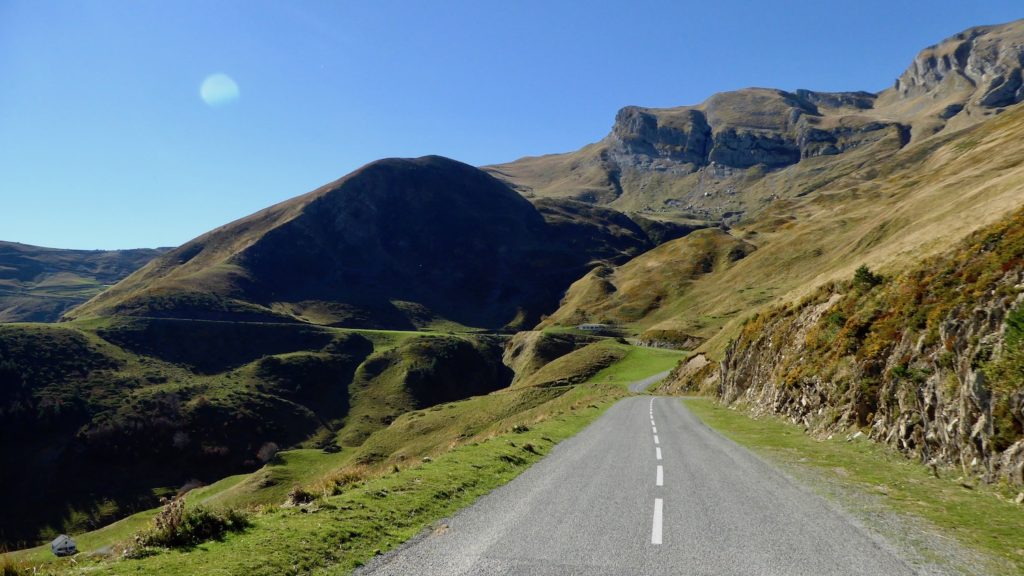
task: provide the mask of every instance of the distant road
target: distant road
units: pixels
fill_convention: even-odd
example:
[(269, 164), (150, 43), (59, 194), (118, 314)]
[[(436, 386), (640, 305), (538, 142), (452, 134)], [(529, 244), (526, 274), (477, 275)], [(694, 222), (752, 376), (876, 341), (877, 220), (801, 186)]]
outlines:
[(669, 375), (670, 371), (665, 371), (641, 380), (629, 384), (629, 390), (634, 393), (644, 392), (649, 386), (662, 380)]
[(846, 515), (739, 446), (706, 427), (675, 398), (630, 397), (619, 402), (584, 431), (555, 447), (550, 454), (516, 479), (484, 497), (435, 528), (355, 572), (361, 575), (431, 576), (546, 575), (658, 575), (901, 576), (915, 573), (882, 541), (869, 534)]

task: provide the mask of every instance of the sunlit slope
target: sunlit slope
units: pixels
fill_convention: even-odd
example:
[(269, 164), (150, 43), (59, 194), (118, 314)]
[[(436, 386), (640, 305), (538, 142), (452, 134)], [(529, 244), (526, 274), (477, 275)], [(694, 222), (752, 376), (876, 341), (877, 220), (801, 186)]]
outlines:
[[(693, 274), (695, 263), (681, 256), (690, 255), (698, 260), (717, 251), (693, 249), (698, 234), (670, 242), (618, 268), (594, 272), (576, 284), (547, 323), (622, 322), (637, 331), (670, 330), (710, 339), (707, 349), (717, 355), (734, 330), (720, 332), (767, 303), (797, 297), (827, 280), (849, 276), (860, 263), (885, 270), (896, 269), (951, 245), (970, 232), (991, 223), (1024, 203), (1024, 111), (1018, 107), (986, 122), (957, 133), (937, 136), (849, 169), (798, 197), (773, 202), (758, 216), (729, 229), (730, 242), (749, 247), (742, 258), (727, 259), (705, 274)], [(799, 186), (807, 182), (788, 182), (786, 173), (765, 177), (764, 185)], [(639, 290), (632, 287), (652, 284)]]
[(67, 310), (90, 299), (168, 249), (115, 250), (111, 251), (54, 249), (0, 241), (0, 322), (54, 322)]
[[(970, 28), (921, 51), (891, 87), (878, 93), (864, 92), (829, 93), (803, 89), (791, 91), (754, 87), (716, 94), (698, 104), (666, 108), (627, 106), (618, 111), (607, 137), (573, 152), (526, 158), (484, 168), (528, 196), (572, 198), (625, 210), (733, 222), (742, 217), (752, 218), (774, 199), (795, 197), (816, 171), (833, 172), (833, 166), (873, 148), (876, 157), (939, 134), (948, 134), (989, 120), (1024, 99), (1024, 19), (1004, 24)], [(763, 186), (769, 174), (787, 174), (790, 181)]]

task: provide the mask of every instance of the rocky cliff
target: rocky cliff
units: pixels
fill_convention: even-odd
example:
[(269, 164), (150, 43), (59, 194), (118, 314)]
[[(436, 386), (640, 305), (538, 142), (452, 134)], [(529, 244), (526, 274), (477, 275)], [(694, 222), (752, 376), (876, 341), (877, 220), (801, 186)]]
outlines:
[(758, 410), (781, 414), (815, 432), (863, 430), (868, 436), (939, 468), (951, 466), (989, 481), (1004, 479), (1017, 485), (1024, 483), (1024, 217), (1022, 211), (1002, 223), (976, 233), (954, 251), (895, 278), (884, 278), (862, 268), (851, 282), (828, 284), (797, 305), (772, 309), (750, 320), (727, 350), (720, 366), (699, 362), (677, 369), (674, 385), (689, 388), (702, 387), (729, 403), (744, 402)]
[[(983, 121), (1024, 100), (1024, 20), (1001, 25), (971, 28), (922, 51), (890, 89), (878, 93), (797, 91), (751, 88), (717, 94), (697, 105), (668, 108), (625, 107), (618, 112), (608, 137), (574, 152), (527, 158), (485, 169), (527, 195), (565, 197), (637, 211), (696, 214), (700, 217), (728, 221), (758, 211), (764, 204), (795, 189), (792, 181), (818, 178), (827, 168), (818, 158), (840, 156), (877, 145), (876, 155), (884, 156), (936, 134), (963, 129)], [(760, 184), (767, 174), (785, 174), (780, 183)], [(863, 157), (853, 162), (870, 163)]]

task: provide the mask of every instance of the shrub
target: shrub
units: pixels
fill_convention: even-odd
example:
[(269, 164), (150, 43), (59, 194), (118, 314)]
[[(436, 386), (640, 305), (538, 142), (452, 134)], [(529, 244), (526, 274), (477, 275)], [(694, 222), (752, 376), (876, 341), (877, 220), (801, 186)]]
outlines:
[(316, 495), (304, 489), (300, 486), (296, 485), (288, 493), (285, 505), (288, 506), (298, 506), (303, 504), (307, 504), (314, 501), (316, 499)]
[(864, 288), (871, 288), (881, 283), (883, 279), (881, 276), (874, 273), (865, 265), (862, 265), (855, 270), (853, 282), (855, 287)]
[(257, 453), (257, 458), (263, 463), (267, 463), (273, 461), (279, 452), (279, 446), (273, 442), (265, 442), (260, 448)]
[(356, 466), (345, 468), (330, 475), (319, 482), (314, 488), (314, 490), (319, 490), (325, 494), (335, 495), (340, 494), (349, 487), (360, 483), (367, 479), (370, 475), (366, 467)]
[(184, 498), (177, 498), (167, 503), (154, 519), (153, 526), (135, 537), (136, 547), (155, 547), (178, 548), (194, 546), (212, 539), (219, 539), (229, 532), (235, 532), (243, 530), (251, 524), (242, 512), (230, 509), (219, 511), (214, 511), (200, 506), (188, 507)]

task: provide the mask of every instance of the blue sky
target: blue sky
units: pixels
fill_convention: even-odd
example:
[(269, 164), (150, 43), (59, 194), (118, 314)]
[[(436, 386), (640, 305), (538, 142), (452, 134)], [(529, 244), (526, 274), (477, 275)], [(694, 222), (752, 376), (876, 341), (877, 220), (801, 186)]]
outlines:
[[(750, 86), (875, 91), (888, 87), (919, 50), (965, 28), (1024, 17), (1020, 1), (961, 0), (825, 2), (486, 1), (174, 1), (0, 1), (0, 239), (67, 248), (129, 248), (180, 244), (210, 229), (321, 185), (379, 157), (441, 154), (480, 166), (524, 156), (572, 150), (606, 135), (616, 111), (624, 105), (669, 106), (698, 103), (714, 92)], [(200, 84), (212, 74), (224, 74), (237, 86), (237, 98), (222, 78), (213, 83), (214, 106), (201, 99)]]

